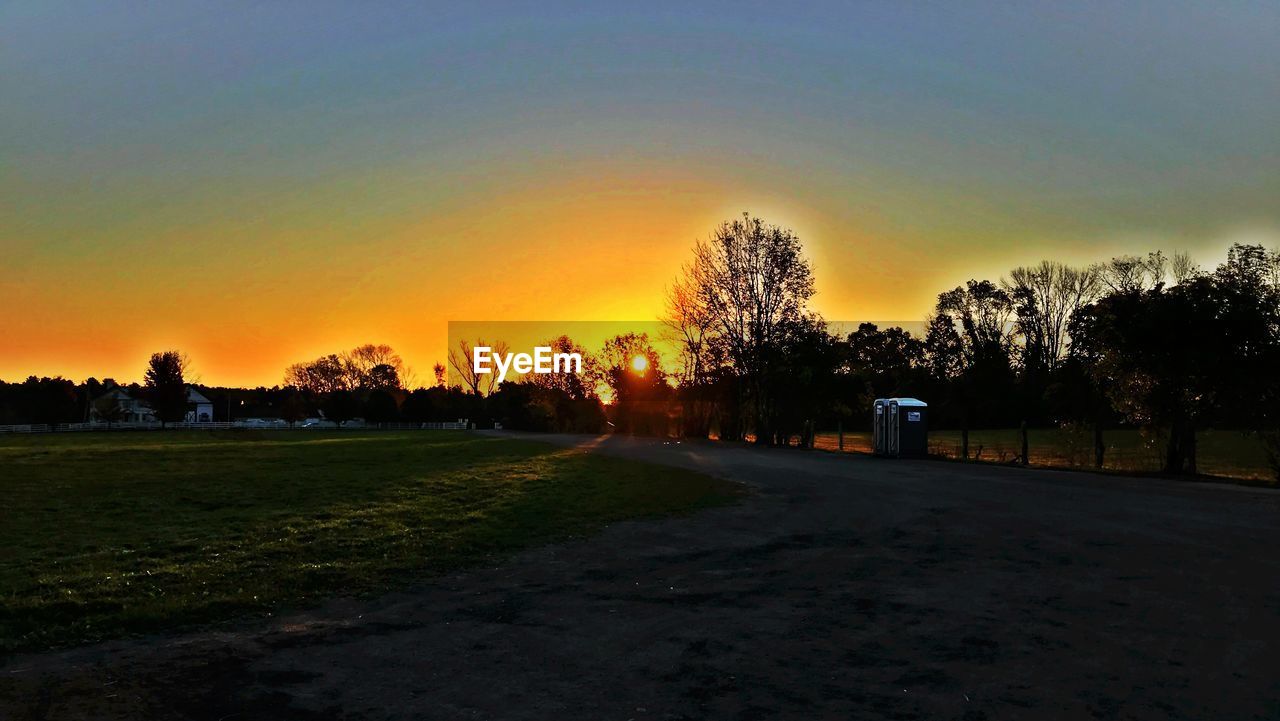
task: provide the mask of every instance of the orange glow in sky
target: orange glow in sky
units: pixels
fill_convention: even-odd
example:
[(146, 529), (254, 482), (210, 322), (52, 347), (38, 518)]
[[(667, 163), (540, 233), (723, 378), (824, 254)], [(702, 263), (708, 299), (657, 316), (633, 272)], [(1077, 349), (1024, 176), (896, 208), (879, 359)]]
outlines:
[(591, 13), (548, 8), (373, 4), (302, 14), (289, 5), (109, 7), (17, 2), (0, 12), (0, 380), (20, 380), (31, 374), (138, 381), (150, 353), (175, 348), (189, 355), (196, 380), (211, 385), (276, 385), (289, 364), (368, 343), (392, 345), (425, 383), (446, 355), (449, 321), (656, 319), (693, 242), (745, 211), (794, 230), (806, 245), (818, 287), (812, 307), (830, 320), (922, 320), (940, 291), (1046, 258), (1079, 263), (1162, 248), (1212, 263), (1241, 225), (1275, 229), (1280, 188), (1280, 91), (1272, 10), (1216, 7), (1202, 18), (1119, 5), (1102, 15), (1085, 8), (917, 8), (910, 3), (652, 9), (643, 4), (591, 5)]

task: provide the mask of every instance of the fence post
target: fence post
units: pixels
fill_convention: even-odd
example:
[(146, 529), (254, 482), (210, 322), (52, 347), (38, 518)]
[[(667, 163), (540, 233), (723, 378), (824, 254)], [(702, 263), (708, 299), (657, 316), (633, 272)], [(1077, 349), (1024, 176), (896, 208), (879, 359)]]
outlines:
[(1103, 436), (1103, 431), (1100, 423), (1094, 423), (1094, 444), (1095, 466), (1099, 470), (1104, 467), (1105, 446)]
[(1028, 432), (1027, 423), (1024, 418), (1020, 425), (1021, 441), (1021, 455), (1022, 465), (1025, 466), (1029, 465), (1028, 438)]

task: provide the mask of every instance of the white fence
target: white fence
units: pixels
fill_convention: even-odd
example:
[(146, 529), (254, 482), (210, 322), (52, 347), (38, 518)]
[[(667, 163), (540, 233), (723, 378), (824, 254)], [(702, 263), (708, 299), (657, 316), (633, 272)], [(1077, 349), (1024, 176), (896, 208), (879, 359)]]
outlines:
[(44, 424), (0, 425), (0, 434), (13, 433), (37, 433), (60, 432), (177, 430), (400, 430), (466, 430), (471, 426), (467, 420), (461, 420), (454, 422), (406, 423), (392, 423), (374, 424), (357, 421), (347, 422), (340, 427), (331, 422), (311, 423), (301, 423), (291, 426), (284, 422), (241, 421), (225, 422), (179, 422), (164, 424), (157, 422), (81, 423), (48, 425)]

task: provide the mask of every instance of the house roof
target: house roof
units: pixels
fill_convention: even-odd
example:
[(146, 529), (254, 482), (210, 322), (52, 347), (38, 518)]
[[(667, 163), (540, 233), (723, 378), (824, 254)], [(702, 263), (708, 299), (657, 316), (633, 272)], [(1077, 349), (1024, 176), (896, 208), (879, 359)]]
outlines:
[[(119, 400), (145, 400), (135, 396), (122, 387), (115, 387), (98, 397), (95, 402), (108, 398), (115, 398)], [(187, 391), (187, 402), (194, 404), (210, 404), (211, 400), (205, 396), (193, 387), (188, 386)]]
[(112, 398), (133, 400), (133, 396), (127, 392), (123, 387), (115, 387), (94, 399), (94, 403), (108, 398)]

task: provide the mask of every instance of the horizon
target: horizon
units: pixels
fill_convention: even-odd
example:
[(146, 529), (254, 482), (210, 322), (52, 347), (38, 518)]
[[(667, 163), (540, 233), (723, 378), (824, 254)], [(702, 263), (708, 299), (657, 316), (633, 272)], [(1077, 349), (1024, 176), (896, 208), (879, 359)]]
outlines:
[(0, 317), (0, 379), (19, 382), (30, 375), (139, 380), (150, 353), (175, 347), (189, 355), (201, 384), (228, 387), (278, 386), (288, 365), (366, 343), (389, 343), (421, 377), (447, 356), (448, 323), (460, 319), (591, 321), (655, 318), (693, 243), (744, 210), (797, 233), (813, 263), (817, 292), (812, 307), (827, 318), (925, 318), (940, 291), (1046, 259), (1083, 264), (1156, 250), (1188, 252), (1206, 268), (1217, 264), (1232, 241), (1276, 246), (1280, 235), (1280, 134), (1280, 8), (1267, 4), (1032, 7), (915, 8), (875, 3), (852, 8), (713, 5), (662, 10), (576, 4), (481, 10), (394, 4), (305, 13), (284, 7), (106, 9), (84, 5), (18, 2), (0, 9), (0, 92), (14, 101), (0, 124), (0, 294), (9, 309)]

